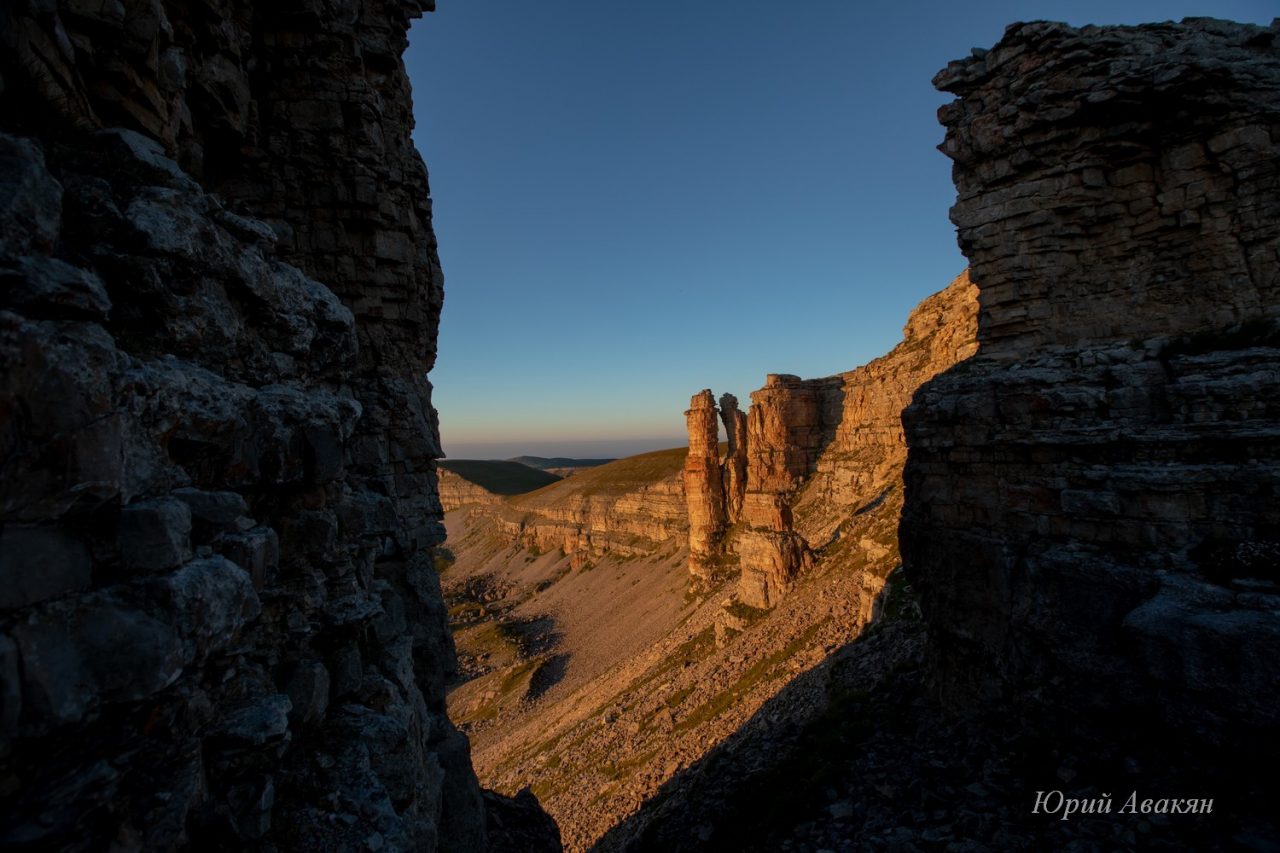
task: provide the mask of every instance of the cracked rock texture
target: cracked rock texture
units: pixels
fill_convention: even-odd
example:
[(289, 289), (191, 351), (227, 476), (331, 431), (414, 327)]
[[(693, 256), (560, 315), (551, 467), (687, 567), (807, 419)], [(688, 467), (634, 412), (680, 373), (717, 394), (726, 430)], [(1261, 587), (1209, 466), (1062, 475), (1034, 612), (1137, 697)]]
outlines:
[(910, 450), (901, 538), (904, 560), (929, 625), (932, 680), (955, 703), (1002, 696), (1030, 704), (1032, 718), (1049, 727), (1065, 719), (1081, 731), (1141, 719), (1143, 730), (1177, 732), (1177, 747), (1212, 746), (1221, 758), (1273, 753), (1280, 698), (1280, 333), (1280, 23), (1267, 28), (1190, 18), (1178, 24), (1076, 29), (1053, 23), (1014, 24), (994, 48), (948, 66), (934, 83), (959, 98), (940, 111), (959, 196), (951, 214), (980, 292), (979, 355), (925, 385), (904, 417)]
[(495, 493), (451, 471), (442, 468), (437, 471), (438, 479), (439, 497), (445, 511), (449, 512), (464, 506), (474, 504), (500, 504), (503, 500), (503, 496)]
[(718, 437), (718, 412), (711, 389), (705, 389), (692, 397), (689, 411), (685, 412), (689, 439), (688, 451), (683, 468), (682, 481), (687, 504), (689, 531), (690, 565), (695, 572), (717, 553), (727, 523), (726, 496), (721, 467)]
[(456, 663), (430, 550), (443, 539), (433, 461), (440, 453), (428, 382), (443, 291), (431, 224), (426, 172), (410, 140), (410, 87), (400, 60), (409, 24), (429, 3), (376, 0), (341, 12), (318, 2), (20, 2), (0, 9), (0, 365), (0, 844), (45, 849), (171, 849), (195, 844), (230, 849), (485, 849), (485, 809), (464, 739), (445, 717), (444, 685)]
[[(831, 556), (856, 567), (883, 565), (898, 549), (894, 531), (901, 502), (901, 472), (907, 453), (899, 416), (921, 383), (971, 355), (975, 351), (976, 291), (964, 272), (945, 289), (923, 301), (909, 316), (902, 342), (885, 356), (846, 373), (807, 381), (788, 374), (769, 375), (765, 386), (751, 394), (752, 405), (744, 417), (732, 395), (722, 395), (720, 413), (730, 439), (723, 454), (716, 445), (715, 401), (709, 389), (694, 396), (687, 417), (691, 439), (683, 477), (690, 524), (690, 569), (695, 582), (705, 584), (739, 571), (737, 590), (740, 600), (753, 607), (773, 607), (799, 574), (817, 560)], [(878, 575), (863, 596), (864, 620), (884, 579)]]

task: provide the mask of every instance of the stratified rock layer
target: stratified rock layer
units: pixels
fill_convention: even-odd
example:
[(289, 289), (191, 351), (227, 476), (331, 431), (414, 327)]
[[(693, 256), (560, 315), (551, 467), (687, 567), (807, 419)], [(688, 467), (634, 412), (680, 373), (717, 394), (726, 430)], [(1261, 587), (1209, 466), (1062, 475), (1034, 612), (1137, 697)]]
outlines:
[(0, 278), (0, 456), (0, 776), (0, 843), (47, 849), (171, 849), (191, 844), (230, 849), (484, 849), (484, 808), (463, 739), (445, 716), (444, 684), (456, 663), (429, 549), (443, 538), (432, 460), (440, 454), (428, 383), (442, 294), (424, 167), (412, 146), (409, 86), (401, 61), (409, 21), (430, 4), (376, 0), (342, 12), (310, 0), (256, 5), (235, 0), (126, 3), (15, 3), (0, 11)]
[(538, 490), (495, 500), (480, 499), (472, 503), (470, 511), (476, 521), (484, 518), (484, 527), (497, 534), (502, 541), (538, 551), (560, 550), (571, 557), (574, 567), (583, 567), (600, 556), (650, 556), (682, 548), (687, 540), (688, 520), (682, 486), (684, 454), (680, 448), (637, 455), (583, 470), (566, 479)]
[(722, 478), (725, 497), (725, 520), (730, 525), (738, 523), (742, 517), (747, 481), (747, 415), (739, 409), (737, 397), (725, 392), (720, 399), (720, 414), (726, 433), (726, 456), (722, 468)]
[(689, 438), (689, 449), (683, 466), (683, 485), (688, 507), (690, 566), (695, 575), (701, 574), (721, 551), (721, 539), (727, 523), (726, 499), (721, 468), (718, 437), (718, 413), (711, 389), (705, 389), (692, 397), (689, 411), (685, 412)]
[(453, 472), (442, 468), (437, 471), (438, 479), (439, 497), (444, 511), (449, 512), (464, 506), (475, 504), (494, 505), (503, 502), (503, 496), (495, 493)]
[[(730, 440), (723, 460), (708, 436), (714, 437), (714, 403), (709, 390), (697, 395), (689, 412), (690, 448), (684, 484), (691, 526), (701, 525), (699, 548), (691, 548), (690, 565), (696, 581), (713, 579), (719, 563), (739, 569), (739, 600), (754, 607), (771, 607), (791, 587), (797, 575), (825, 554), (861, 566), (892, 566), (897, 546), (894, 531), (901, 502), (901, 472), (907, 453), (899, 415), (922, 383), (973, 354), (976, 328), (976, 291), (965, 272), (943, 290), (923, 301), (910, 315), (902, 342), (885, 356), (847, 373), (810, 380), (784, 374), (769, 375), (765, 386), (751, 394), (752, 406), (744, 418), (731, 394), (722, 396), (721, 411)], [(884, 578), (879, 570), (863, 596), (864, 620)]]
[(1060, 24), (1014, 24), (992, 50), (950, 65), (934, 82), (960, 99), (940, 110), (959, 195), (952, 213), (980, 295), (979, 355), (924, 386), (905, 416), (910, 451), (901, 537), (904, 560), (929, 624), (933, 679), (952, 700), (1003, 695), (1034, 703), (1041, 724), (1069, 717), (1076, 731), (1138, 717), (1151, 733), (1161, 721), (1178, 731), (1177, 748), (1209, 743), (1265, 754), (1274, 748), (1280, 698), (1280, 339), (1280, 30), (1191, 18), (1181, 24), (1076, 29)]

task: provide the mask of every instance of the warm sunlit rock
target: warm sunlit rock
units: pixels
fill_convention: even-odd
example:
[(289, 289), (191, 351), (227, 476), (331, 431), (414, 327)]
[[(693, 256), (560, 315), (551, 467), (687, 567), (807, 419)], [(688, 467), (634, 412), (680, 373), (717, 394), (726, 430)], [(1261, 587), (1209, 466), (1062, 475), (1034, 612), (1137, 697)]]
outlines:
[[(791, 375), (769, 375), (766, 386), (752, 393), (752, 407), (744, 418), (732, 394), (721, 397), (721, 413), (729, 438), (728, 451), (720, 465), (721, 497), (714, 492), (716, 475), (702, 476), (712, 463), (703, 450), (688, 457), (698, 474), (685, 480), (691, 522), (712, 517), (708, 508), (726, 507), (724, 521), (704, 525), (700, 549), (690, 560), (695, 577), (711, 578), (710, 560), (726, 561), (741, 574), (737, 592), (744, 603), (756, 607), (771, 607), (816, 559), (815, 549), (832, 544), (851, 528), (856, 514), (881, 507), (889, 513), (901, 506), (901, 471), (907, 454), (899, 415), (922, 382), (975, 353), (976, 291), (965, 272), (945, 289), (923, 301), (909, 316), (902, 343), (884, 357), (843, 374), (807, 381)], [(690, 447), (706, 448), (711, 393), (698, 394), (688, 415), (691, 426)], [(896, 551), (896, 537), (886, 528), (870, 539), (863, 530), (859, 550), (873, 562)]]
[(683, 485), (688, 508), (690, 563), (691, 572), (697, 577), (709, 575), (709, 562), (722, 553), (721, 540), (726, 524), (726, 498), (720, 461), (717, 418), (718, 414), (712, 392), (704, 389), (692, 398), (689, 410), (685, 413), (688, 427), (689, 447), (683, 470)]

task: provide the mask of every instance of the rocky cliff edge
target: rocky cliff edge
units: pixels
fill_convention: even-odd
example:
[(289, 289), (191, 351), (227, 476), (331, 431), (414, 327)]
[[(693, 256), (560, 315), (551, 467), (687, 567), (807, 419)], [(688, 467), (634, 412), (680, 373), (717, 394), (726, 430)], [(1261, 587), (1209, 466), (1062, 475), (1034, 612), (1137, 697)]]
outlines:
[(485, 849), (485, 809), (463, 738), (444, 714), (444, 684), (456, 664), (430, 551), (443, 537), (433, 460), (440, 453), (428, 382), (443, 291), (424, 167), (412, 145), (409, 84), (401, 61), (409, 22), (431, 4), (377, 0), (339, 14), (323, 3), (13, 2), (0, 9), (0, 278), (0, 572), (0, 844), (47, 849), (170, 849), (195, 844), (247, 849)]

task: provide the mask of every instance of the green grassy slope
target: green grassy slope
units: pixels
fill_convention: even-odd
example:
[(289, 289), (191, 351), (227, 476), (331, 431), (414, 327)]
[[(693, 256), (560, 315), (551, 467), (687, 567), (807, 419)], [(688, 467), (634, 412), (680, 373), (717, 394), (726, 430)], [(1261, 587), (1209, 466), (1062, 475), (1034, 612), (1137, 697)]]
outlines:
[(446, 459), (438, 461), (439, 466), (497, 495), (516, 495), (536, 490), (560, 481), (561, 477), (519, 463), (510, 461)]
[(678, 447), (624, 458), (582, 471), (565, 480), (545, 487), (514, 500), (514, 504), (530, 508), (554, 502), (574, 493), (582, 495), (619, 495), (679, 474), (687, 453), (687, 447)]
[(594, 467), (616, 461), (612, 458), (600, 459), (584, 459), (561, 457), (517, 456), (506, 461), (515, 462), (539, 469), (562, 468), (581, 468)]

